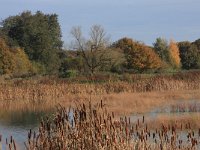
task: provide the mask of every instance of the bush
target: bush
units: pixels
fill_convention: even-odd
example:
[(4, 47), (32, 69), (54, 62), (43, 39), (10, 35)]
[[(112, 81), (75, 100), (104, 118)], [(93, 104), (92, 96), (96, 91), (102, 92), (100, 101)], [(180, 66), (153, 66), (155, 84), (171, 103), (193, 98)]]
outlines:
[(66, 71), (61, 73), (60, 76), (60, 77), (65, 78), (75, 78), (77, 75), (77, 71), (75, 70), (68, 70)]

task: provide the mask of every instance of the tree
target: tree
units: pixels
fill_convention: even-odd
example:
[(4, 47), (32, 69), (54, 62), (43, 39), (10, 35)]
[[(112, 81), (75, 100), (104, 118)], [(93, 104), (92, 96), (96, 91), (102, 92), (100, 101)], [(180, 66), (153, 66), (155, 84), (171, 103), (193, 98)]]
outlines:
[(10, 53), (10, 49), (4, 40), (5, 39), (0, 38), (0, 74), (9, 74), (13, 72), (15, 67), (14, 57), (13, 56), (11, 52)]
[(159, 37), (160, 38), (157, 38), (155, 43), (153, 43), (155, 52), (158, 54), (161, 59), (167, 63), (169, 62), (169, 53), (168, 44), (167, 40), (164, 39)]
[(191, 43), (187, 41), (182, 41), (184, 42), (179, 42), (178, 44), (180, 51), (180, 55), (182, 64), (182, 68), (185, 69), (199, 69), (200, 67), (200, 49), (199, 51), (198, 46), (197, 41), (196, 41), (192, 43)]
[(187, 53), (191, 45), (192, 44), (188, 41), (182, 41), (184, 42), (179, 42), (178, 45), (180, 51), (180, 55), (182, 67), (184, 69), (189, 69), (188, 66), (188, 60)]
[(171, 39), (169, 46), (169, 59), (171, 66), (175, 69), (179, 69), (181, 66), (181, 61), (180, 56), (179, 49), (176, 43), (177, 42), (175, 42), (172, 40)]
[(57, 72), (58, 69), (60, 64), (58, 54), (62, 47), (61, 34), (60, 26), (58, 22), (58, 16), (55, 14), (43, 14), (43, 13), (39, 11), (34, 14), (28, 11), (29, 12), (24, 12), (19, 15), (9, 17), (2, 22), (2, 30), (9, 38), (10, 43), (12, 43), (12, 46), (18, 46), (24, 48), (24, 50), (28, 56), (30, 60), (35, 62), (44, 65), (47, 73), (53, 73)]
[(106, 67), (107, 66), (114, 63), (116, 59), (114, 57), (116, 56), (111, 54), (113, 54), (113, 53), (112, 49), (108, 48), (109, 44), (109, 40), (103, 27), (99, 25), (93, 25), (90, 29), (89, 35), (89, 39), (84, 38), (80, 27), (73, 27), (71, 31), (71, 33), (75, 40), (74, 41), (73, 48), (79, 51), (81, 56), (83, 59), (87, 67), (88, 71), (92, 74), (96, 73), (95, 72), (95, 71), (99, 71)]
[(188, 69), (199, 69), (200, 67), (200, 54), (198, 49), (196, 45), (192, 44), (186, 53), (186, 57), (185, 68)]
[(4, 39), (0, 39), (0, 74), (16, 74), (20, 75), (24, 74), (31, 73), (35, 70), (34, 69), (31, 63), (28, 58), (28, 57), (23, 50), (23, 49), (16, 47), (17, 48), (9, 47), (7, 44)]
[(142, 43), (133, 41), (132, 39), (128, 38), (123, 38), (114, 43), (114, 47), (122, 49), (124, 52), (126, 60), (126, 65), (127, 69), (134, 69), (134, 70), (142, 72), (147, 70), (150, 69), (158, 69), (162, 67), (162, 62), (159, 57), (154, 51), (153, 49), (147, 46)]
[(200, 51), (200, 39), (196, 39), (198, 40), (195, 40), (192, 44), (196, 45), (199, 51)]
[(35, 72), (35, 69), (29, 59), (27, 55), (24, 51), (23, 49), (19, 48), (14, 48), (16, 49), (12, 49), (12, 54), (14, 55), (14, 59), (15, 65), (13, 73), (17, 74), (18, 75), (26, 74)]

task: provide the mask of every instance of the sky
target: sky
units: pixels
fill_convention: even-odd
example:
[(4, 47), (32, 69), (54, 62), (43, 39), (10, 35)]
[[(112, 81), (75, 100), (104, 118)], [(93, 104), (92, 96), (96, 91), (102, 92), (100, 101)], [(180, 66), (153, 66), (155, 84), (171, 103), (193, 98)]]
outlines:
[(73, 26), (81, 26), (84, 34), (87, 35), (91, 26), (97, 24), (103, 26), (105, 30), (113, 42), (121, 38), (126, 37), (132, 38), (135, 40), (144, 42), (148, 45), (152, 45), (158, 37), (166, 38), (167, 40), (172, 39), (176, 41), (184, 41), (186, 40), (193, 41), (200, 38), (200, 0), (0, 0), (0, 19), (2, 20), (10, 16), (19, 14), (24, 11), (29, 10), (34, 13), (39, 10), (45, 13), (54, 13), (58, 14), (59, 20), (61, 26), (63, 39), (63, 40), (67, 46), (72, 39), (70, 31)]

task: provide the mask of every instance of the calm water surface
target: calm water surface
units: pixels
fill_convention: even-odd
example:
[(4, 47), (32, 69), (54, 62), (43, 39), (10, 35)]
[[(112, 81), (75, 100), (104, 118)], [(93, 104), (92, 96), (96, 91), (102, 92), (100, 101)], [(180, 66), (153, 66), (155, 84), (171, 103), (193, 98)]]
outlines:
[(34, 131), (37, 131), (40, 121), (41, 118), (47, 116), (51, 114), (49, 113), (53, 111), (43, 112), (32, 112), (28, 111), (18, 112), (1, 112), (0, 110), (0, 135), (2, 135), (2, 140), (3, 150), (6, 149), (6, 138), (10, 139), (11, 134), (12, 135), (16, 142), (16, 145), (21, 149), (25, 149), (24, 144), (27, 140), (28, 131), (31, 129)]

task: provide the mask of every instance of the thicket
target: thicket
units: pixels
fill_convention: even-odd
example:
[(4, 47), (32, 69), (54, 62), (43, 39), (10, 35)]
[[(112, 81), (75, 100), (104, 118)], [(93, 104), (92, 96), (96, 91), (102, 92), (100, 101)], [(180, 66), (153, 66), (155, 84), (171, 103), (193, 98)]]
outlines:
[(45, 14), (39, 11), (33, 14), (29, 10), (18, 15), (8, 17), (1, 22), (0, 31), (0, 74), (25, 75), (23, 74), (36, 75), (34, 74), (50, 75), (54, 74), (63, 77), (75, 77), (80, 74), (85, 75), (104, 74), (105, 72), (122, 74), (123, 73), (150, 73), (178, 71), (182, 69), (186, 70), (193, 69), (200, 69), (200, 39), (193, 42), (185, 41), (176, 43), (173, 39), (168, 42), (165, 38), (157, 38), (152, 47), (148, 46), (141, 42), (136, 41), (130, 38), (125, 37), (113, 42), (110, 41), (103, 27), (99, 25), (95, 25), (90, 28), (89, 36), (83, 35), (80, 27), (73, 27), (71, 33), (74, 38), (71, 45), (72, 49), (67, 50), (63, 48), (63, 44), (60, 25), (58, 21), (58, 15), (54, 14)]

